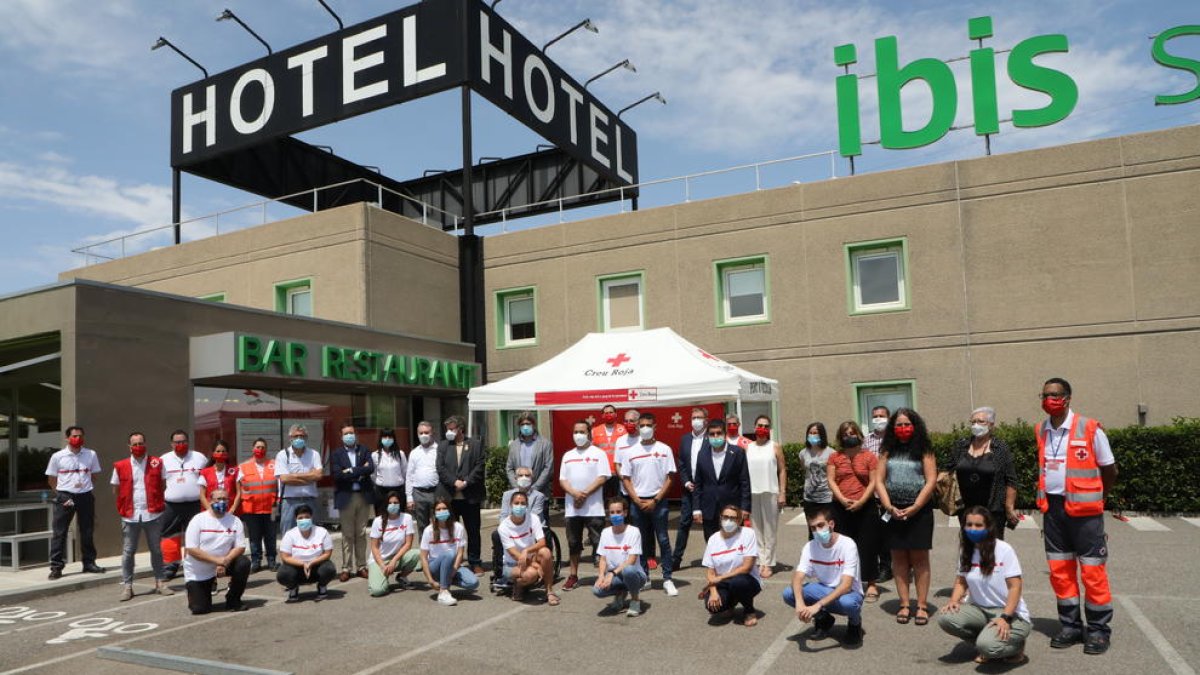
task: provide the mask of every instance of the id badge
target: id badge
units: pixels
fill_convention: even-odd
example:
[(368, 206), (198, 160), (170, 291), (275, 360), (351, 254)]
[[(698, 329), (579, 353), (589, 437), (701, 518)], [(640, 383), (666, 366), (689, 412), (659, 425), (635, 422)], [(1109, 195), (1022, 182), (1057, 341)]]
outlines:
[(1062, 466), (1065, 460), (1057, 459), (1046, 459), (1046, 469), (1049, 471), (1055, 471), (1059, 470)]

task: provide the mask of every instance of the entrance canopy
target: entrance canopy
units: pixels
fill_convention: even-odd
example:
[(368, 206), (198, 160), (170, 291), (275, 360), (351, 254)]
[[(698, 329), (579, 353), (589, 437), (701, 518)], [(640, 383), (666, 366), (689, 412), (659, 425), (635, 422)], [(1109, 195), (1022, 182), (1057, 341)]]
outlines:
[(689, 342), (667, 327), (644, 331), (589, 334), (572, 346), (549, 360), (524, 372), (494, 383), (473, 388), (469, 393), (469, 405), (472, 410), (509, 410), (526, 409), (591, 410), (610, 403), (618, 406), (641, 405), (645, 406), (698, 404), (719, 401), (778, 401), (778, 380), (760, 376), (727, 363)]

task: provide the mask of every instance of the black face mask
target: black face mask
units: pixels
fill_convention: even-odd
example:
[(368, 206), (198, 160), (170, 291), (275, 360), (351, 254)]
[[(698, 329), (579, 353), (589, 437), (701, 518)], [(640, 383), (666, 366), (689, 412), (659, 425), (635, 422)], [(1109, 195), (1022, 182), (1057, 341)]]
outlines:
[(842, 448), (852, 448), (859, 447), (862, 443), (862, 439), (857, 437), (847, 437), (842, 440)]

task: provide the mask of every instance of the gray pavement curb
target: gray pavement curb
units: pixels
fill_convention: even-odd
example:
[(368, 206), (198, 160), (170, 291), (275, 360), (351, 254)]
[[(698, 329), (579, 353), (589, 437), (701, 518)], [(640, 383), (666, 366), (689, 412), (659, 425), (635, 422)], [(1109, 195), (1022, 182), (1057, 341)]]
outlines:
[[(110, 584), (115, 588), (121, 583), (121, 573), (117, 571), (97, 575), (93, 574), (86, 574), (75, 575), (55, 581), (50, 581), (30, 587), (0, 591), (0, 602), (4, 603), (21, 602), (55, 595), (66, 592), (88, 589)], [(135, 580), (152, 576), (153, 570), (148, 567), (143, 570), (135, 569), (134, 576)], [(182, 576), (175, 578), (182, 583)]]

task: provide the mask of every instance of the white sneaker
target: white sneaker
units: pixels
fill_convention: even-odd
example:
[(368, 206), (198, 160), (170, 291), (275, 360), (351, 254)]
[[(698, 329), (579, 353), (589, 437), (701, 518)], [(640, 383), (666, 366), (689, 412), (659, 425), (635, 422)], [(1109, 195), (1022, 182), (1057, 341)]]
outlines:
[(439, 592), (437, 600), (439, 604), (446, 606), (453, 606), (457, 604), (457, 600), (453, 596), (449, 590), (444, 589)]
[(673, 597), (678, 595), (679, 593), (672, 580), (664, 580), (663, 585), (663, 589), (667, 596)]
[(641, 589), (643, 591), (648, 591), (652, 589), (652, 581), (648, 578), (644, 583)]

